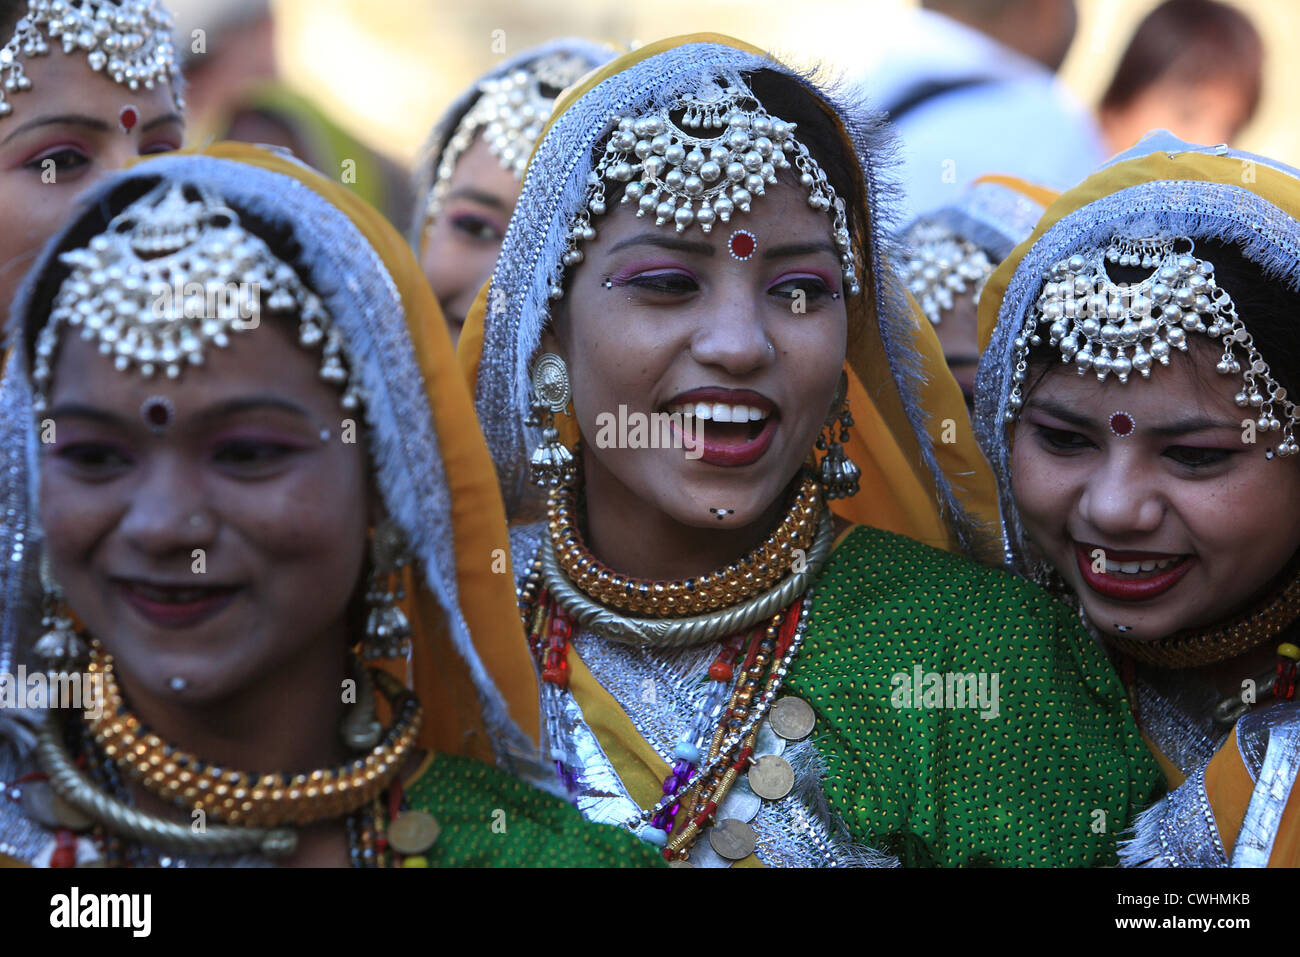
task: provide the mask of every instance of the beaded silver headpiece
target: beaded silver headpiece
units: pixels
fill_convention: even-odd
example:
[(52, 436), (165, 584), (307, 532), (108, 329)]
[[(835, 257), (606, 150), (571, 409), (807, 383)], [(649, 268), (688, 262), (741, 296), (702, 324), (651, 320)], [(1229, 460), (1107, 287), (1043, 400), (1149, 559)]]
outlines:
[(13, 108), (6, 95), (29, 90), (32, 85), (23, 68), (22, 59), (49, 54), (49, 43), (62, 43), (63, 53), (84, 52), (92, 69), (133, 90), (150, 89), (161, 83), (170, 83), (177, 109), (185, 107), (180, 91), (178, 61), (172, 39), (172, 19), (170, 13), (156, 0), (28, 0), (26, 13), (18, 22), (14, 34), (0, 50), (0, 75), (4, 78), (0, 91), (0, 118), (10, 114)]
[(44, 412), (62, 326), (74, 328), (122, 371), (134, 370), (148, 379), (159, 372), (177, 379), (185, 366), (202, 366), (208, 347), (225, 348), (233, 334), (257, 328), (263, 313), (295, 315), (299, 320), (298, 339), (303, 346), (322, 350), (321, 378), (342, 388), (344, 409), (360, 409), (362, 398), (343, 361), (341, 339), (319, 297), (304, 285), (293, 268), (276, 257), (263, 240), (242, 228), (238, 215), (208, 190), (165, 182), (124, 210), (87, 247), (62, 253), (58, 259), (72, 269), (56, 294), (49, 318), (37, 337), (32, 379), (35, 389), (34, 410)]
[(480, 81), (477, 99), (459, 123), (440, 155), (426, 206), (426, 224), (437, 217), (446, 198), (451, 178), (462, 155), (481, 133), (491, 154), (521, 181), (531, 153), (553, 111), (555, 96), (591, 70), (587, 58), (560, 51), (542, 57), (526, 66), (499, 77), (490, 77)]
[[(1137, 238), (1115, 236), (1107, 247), (1076, 254), (1049, 267), (1042, 293), (1014, 342), (1016, 362), (1006, 421), (1013, 422), (1024, 402), (1022, 391), (1029, 350), (1042, 342), (1038, 327), (1048, 325), (1049, 343), (1058, 349), (1063, 362), (1073, 363), (1080, 376), (1092, 370), (1102, 382), (1112, 373), (1125, 383), (1134, 370), (1147, 379), (1156, 363), (1167, 366), (1173, 350), (1187, 351), (1187, 334), (1199, 333), (1220, 341), (1224, 349), (1216, 370), (1223, 375), (1242, 374), (1244, 387), (1234, 396), (1238, 407), (1257, 409), (1257, 430), (1263, 432), (1282, 430), (1283, 436), (1276, 453), (1284, 457), (1300, 451), (1296, 442), (1297, 408), (1271, 374), (1228, 293), (1217, 285), (1212, 264), (1195, 256), (1195, 243), (1187, 237), (1158, 236)], [(1146, 278), (1134, 283), (1116, 283), (1107, 272), (1107, 263), (1150, 270)]]
[[(656, 226), (672, 222), (679, 233), (695, 224), (708, 234), (716, 222), (727, 223), (735, 211), (748, 212), (753, 199), (777, 182), (777, 172), (797, 167), (800, 183), (808, 192), (808, 203), (813, 209), (832, 212), (834, 240), (839, 251), (847, 290), (854, 296), (860, 292), (845, 205), (808, 149), (794, 137), (795, 125), (769, 115), (743, 80), (736, 77), (723, 82), (711, 80), (695, 93), (681, 96), (667, 107), (638, 117), (620, 116), (591, 175), (583, 208), (571, 222), (569, 243), (558, 270), (551, 275), (551, 299), (562, 298), (563, 269), (583, 261), (579, 243), (595, 239), (592, 217), (606, 213), (606, 182), (626, 183), (621, 202), (636, 202), (638, 216), (655, 215)], [(683, 114), (680, 125), (673, 119), (674, 112)]]
[(957, 296), (971, 291), (976, 299), (995, 266), (982, 248), (939, 224), (921, 221), (908, 231), (905, 241), (912, 254), (904, 267), (904, 278), (910, 291), (929, 320), (937, 326), (941, 321), (943, 311), (951, 309)]

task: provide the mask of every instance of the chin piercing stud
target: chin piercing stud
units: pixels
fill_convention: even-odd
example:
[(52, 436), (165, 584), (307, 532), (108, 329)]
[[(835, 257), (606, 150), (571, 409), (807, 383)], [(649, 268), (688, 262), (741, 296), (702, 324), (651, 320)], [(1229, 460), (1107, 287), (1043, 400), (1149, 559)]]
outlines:
[(327, 428), (321, 428), (319, 435), (320, 441), (324, 444), (328, 443), (331, 438), (331, 431)]
[(1115, 624), (1114, 626), (1117, 631), (1122, 634), (1131, 631), (1131, 626)]
[(710, 513), (714, 514), (719, 520), (724, 520), (727, 516), (735, 513), (735, 509), (719, 508), (710, 508)]
[(141, 418), (153, 433), (160, 434), (165, 432), (172, 423), (175, 417), (175, 410), (171, 401), (163, 396), (154, 396), (145, 400), (140, 409)]
[(169, 684), (169, 688), (174, 692), (179, 694), (188, 688), (188, 682), (183, 677), (175, 676), (170, 679)]
[(602, 284), (605, 289), (612, 289), (614, 285), (612, 279), (607, 277), (603, 280)]

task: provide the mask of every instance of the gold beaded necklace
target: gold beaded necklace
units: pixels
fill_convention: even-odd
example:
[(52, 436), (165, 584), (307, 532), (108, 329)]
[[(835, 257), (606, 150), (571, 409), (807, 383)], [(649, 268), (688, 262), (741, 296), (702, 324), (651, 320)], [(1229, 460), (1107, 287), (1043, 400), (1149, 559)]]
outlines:
[(105, 701), (97, 716), (87, 719), (87, 726), (97, 747), (120, 771), (152, 794), (188, 810), (199, 810), (219, 821), (256, 828), (304, 825), (350, 814), (374, 800), (397, 776), (413, 747), (422, 722), (422, 710), (416, 698), (401, 684), (382, 671), (371, 671), (371, 678), (389, 700), (396, 718), (381, 740), (368, 754), (340, 767), (293, 774), (253, 774), (220, 768), (167, 743), (147, 728), (126, 707), (114, 675), (113, 660), (98, 642), (92, 642), (89, 674), (102, 676)]
[(1279, 636), (1300, 618), (1300, 558), (1287, 569), (1285, 584), (1261, 604), (1226, 622), (1207, 629), (1182, 631), (1154, 641), (1142, 641), (1122, 636), (1106, 635), (1106, 641), (1122, 653), (1141, 663), (1163, 668), (1191, 668), (1227, 661)]
[(707, 613), (735, 605), (766, 590), (785, 575), (800, 550), (806, 556), (814, 538), (821, 501), (821, 486), (813, 476), (805, 476), (781, 522), (768, 538), (735, 563), (699, 577), (672, 581), (645, 580), (622, 575), (607, 567), (587, 549), (578, 530), (577, 490), (581, 479), (552, 491), (548, 511), (548, 526), (553, 550), (562, 570), (574, 586), (598, 603), (621, 611), (651, 617), (678, 617)]

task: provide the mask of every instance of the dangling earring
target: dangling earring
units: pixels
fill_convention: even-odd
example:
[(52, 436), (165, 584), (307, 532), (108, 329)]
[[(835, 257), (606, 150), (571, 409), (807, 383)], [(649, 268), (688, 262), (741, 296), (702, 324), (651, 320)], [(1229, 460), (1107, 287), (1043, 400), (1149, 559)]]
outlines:
[(43, 591), (42, 604), (42, 622), (43, 634), (34, 647), (36, 656), (46, 662), (47, 672), (52, 676), (81, 672), (89, 662), (89, 648), (77, 633), (72, 621), (64, 611), (64, 596), (61, 588), (53, 578), (46, 555), (42, 555), (39, 568)]
[(563, 359), (552, 353), (543, 353), (537, 360), (532, 372), (534, 395), (531, 414), (525, 424), (543, 427), (543, 440), (531, 457), (530, 478), (532, 483), (542, 488), (555, 488), (572, 482), (575, 476), (573, 455), (559, 440), (558, 433), (554, 427), (553, 415), (566, 409), (572, 395), (568, 371)]
[[(848, 407), (847, 392), (848, 387), (847, 374), (842, 371), (836, 395), (824, 424), (827, 433), (818, 436), (816, 448), (827, 452), (820, 462), (818, 474), (827, 499), (854, 496), (859, 490), (860, 469), (845, 455), (842, 445), (848, 438), (848, 430), (854, 423)], [(840, 428), (838, 440), (835, 433), (837, 419)]]
[(365, 598), (369, 607), (363, 651), (366, 660), (403, 657), (408, 653), (411, 630), (407, 617), (399, 606), (405, 595), (401, 571), (408, 564), (409, 558), (400, 529), (389, 517), (376, 524), (371, 541), (372, 569)]

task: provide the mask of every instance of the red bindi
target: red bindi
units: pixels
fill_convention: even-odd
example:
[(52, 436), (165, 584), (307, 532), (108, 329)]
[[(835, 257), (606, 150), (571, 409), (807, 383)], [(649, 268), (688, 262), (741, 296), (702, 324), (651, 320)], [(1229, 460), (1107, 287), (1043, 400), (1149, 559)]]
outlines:
[(733, 232), (729, 240), (729, 250), (732, 257), (740, 261), (745, 261), (751, 258), (756, 250), (757, 240), (753, 233), (743, 229)]
[(1133, 431), (1135, 427), (1134, 421), (1130, 414), (1121, 411), (1117, 411), (1110, 416), (1109, 425), (1111, 430), (1116, 436), (1123, 437), (1128, 437)]
[(119, 124), (123, 132), (130, 132), (138, 123), (139, 118), (137, 110), (133, 107), (127, 106), (122, 108), (119, 114)]

